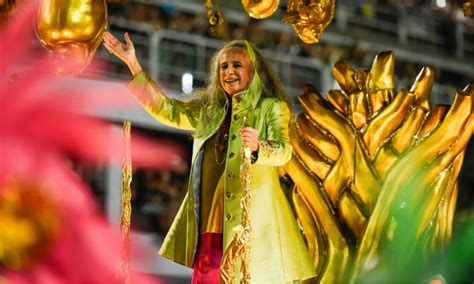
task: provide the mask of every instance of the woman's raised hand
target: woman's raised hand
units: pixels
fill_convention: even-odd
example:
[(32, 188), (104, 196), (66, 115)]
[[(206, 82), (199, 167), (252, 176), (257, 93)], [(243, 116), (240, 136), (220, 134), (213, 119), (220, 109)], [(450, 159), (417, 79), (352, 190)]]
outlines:
[(142, 71), (141, 65), (140, 65), (136, 56), (134, 45), (129, 36), (126, 32), (124, 37), (126, 43), (123, 43), (114, 36), (109, 32), (104, 32), (103, 37), (103, 43), (107, 50), (111, 53), (115, 55), (127, 64), (133, 76), (135, 76)]

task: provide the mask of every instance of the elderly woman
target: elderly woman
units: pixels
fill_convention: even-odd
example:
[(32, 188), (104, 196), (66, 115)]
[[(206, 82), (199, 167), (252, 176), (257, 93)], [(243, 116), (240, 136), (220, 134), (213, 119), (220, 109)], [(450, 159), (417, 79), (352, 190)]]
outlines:
[(194, 268), (193, 283), (219, 283), (219, 266), (223, 253), (234, 238), (234, 228), (241, 224), (241, 190), (239, 176), (242, 146), (248, 146), (252, 152), (252, 166), (251, 189), (252, 198), (251, 219), (253, 234), (250, 253), (250, 274), (252, 283), (287, 283), (315, 276), (315, 272), (294, 216), (279, 183), (278, 167), (283, 165), (290, 159), (292, 149), (289, 143), (289, 123), (290, 117), (289, 102), (281, 85), (258, 50), (246, 41), (231, 41), (215, 54), (211, 62), (210, 81), (206, 89), (199, 91), (193, 100), (183, 102), (168, 98), (142, 69), (137, 59), (132, 41), (125, 33), (125, 45), (109, 33), (104, 33), (104, 46), (127, 64), (134, 78), (128, 85), (130, 91), (147, 111), (162, 123), (178, 128), (195, 130), (192, 158), (192, 164), (187, 194), (160, 250), (160, 254), (178, 263)]

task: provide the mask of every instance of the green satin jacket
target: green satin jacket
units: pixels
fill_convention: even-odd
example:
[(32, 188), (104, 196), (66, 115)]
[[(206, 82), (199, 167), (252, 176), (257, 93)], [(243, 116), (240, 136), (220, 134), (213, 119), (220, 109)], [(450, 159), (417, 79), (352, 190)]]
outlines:
[(241, 193), (239, 175), (241, 159), (241, 143), (238, 129), (244, 126), (244, 116), (246, 125), (258, 130), (260, 143), (257, 158), (252, 165), (251, 188), (252, 197), (251, 218), (253, 237), (251, 244), (251, 253), (250, 270), (252, 283), (284, 283), (312, 277), (316, 274), (303, 239), (288, 202), (280, 186), (278, 168), (288, 162), (291, 156), (292, 148), (289, 142), (288, 124), (290, 119), (290, 111), (285, 103), (274, 98), (260, 97), (261, 90), (251, 82), (250, 88), (257, 88), (257, 93), (244, 91), (232, 96), (231, 110), (227, 101), (217, 108), (202, 105), (191, 107), (174, 99), (167, 98), (148, 76), (142, 72), (129, 83), (128, 88), (146, 110), (163, 124), (183, 129), (195, 130), (192, 157), (192, 163), (187, 193), (160, 250), (160, 254), (176, 262), (189, 267), (193, 266), (198, 240), (201, 178), (201, 170), (205, 143), (217, 130), (228, 111), (232, 111), (225, 168), (223, 232), (223, 252), (234, 237), (233, 229), (241, 223), (241, 210), (240, 205)]

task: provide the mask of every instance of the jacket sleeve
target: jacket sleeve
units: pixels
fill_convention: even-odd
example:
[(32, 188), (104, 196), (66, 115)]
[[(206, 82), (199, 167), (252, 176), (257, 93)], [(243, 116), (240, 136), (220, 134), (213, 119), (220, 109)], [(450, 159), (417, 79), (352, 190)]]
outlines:
[(267, 131), (266, 140), (259, 140), (259, 147), (258, 151), (254, 157), (254, 164), (274, 166), (283, 166), (291, 159), (292, 147), (289, 141), (289, 129), (290, 111), (286, 103), (279, 101), (275, 101), (270, 107), (266, 115), (267, 127)]
[(142, 72), (135, 76), (133, 80), (128, 83), (127, 88), (137, 100), (155, 119), (164, 124), (173, 127), (187, 130), (191, 130), (195, 129), (198, 120), (199, 110), (191, 107), (180, 101), (166, 97), (158, 85), (151, 79), (147, 73)]

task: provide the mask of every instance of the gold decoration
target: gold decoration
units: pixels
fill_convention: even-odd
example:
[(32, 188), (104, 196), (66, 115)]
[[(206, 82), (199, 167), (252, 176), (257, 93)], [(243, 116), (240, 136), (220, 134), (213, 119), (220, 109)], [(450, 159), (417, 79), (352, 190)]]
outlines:
[(472, 0), (464, 3), (463, 4), (462, 9), (463, 7), (464, 16), (469, 17), (473, 16), (474, 14), (474, 1)]
[[(395, 91), (394, 76), (394, 52), (382, 52), (375, 59), (370, 71), (356, 71), (347, 62), (337, 62), (333, 68), (333, 74), (342, 89), (327, 92), (327, 101), (309, 85), (304, 87), (304, 94), (298, 98), (305, 111), (298, 116), (292, 142), (294, 154), (285, 170), (296, 185), (293, 194), (293, 205), (318, 274), (317, 281), (323, 283), (343, 283), (355, 281), (367, 273), (390, 263), (406, 264), (421, 247), (422, 253), (426, 254), (443, 247), (450, 239), (457, 190), (455, 181), (459, 173), (466, 145), (472, 134), (473, 126), (472, 103), (474, 92), (473, 85), (457, 91), (452, 107), (439, 106), (431, 107), (428, 100), (434, 77), (433, 70), (427, 67), (423, 68), (409, 91), (405, 90)], [(386, 257), (392, 247), (399, 248), (396, 257)], [(403, 220), (407, 215), (409, 222)]]
[(121, 233), (123, 241), (122, 248), (122, 257), (121, 262), (118, 267), (118, 272), (125, 280), (125, 284), (131, 283), (130, 274), (130, 236), (131, 214), (132, 210), (131, 205), (131, 189), (132, 173), (131, 150), (131, 122), (126, 120), (123, 124), (125, 151), (122, 163), (122, 182), (121, 186), (122, 198), (122, 209), (120, 225), (121, 227)]
[(10, 179), (0, 184), (0, 269), (4, 268), (16, 270), (22, 269), (26, 269), (45, 259), (59, 231), (60, 221), (60, 214), (58, 205), (47, 193), (40, 185), (24, 181)]
[(332, 20), (334, 15), (335, 7), (335, 0), (311, 0), (307, 1), (299, 0), (289, 0), (287, 7), (287, 14), (283, 19), (283, 23), (291, 24), (302, 41), (308, 44), (318, 43), (322, 33)]
[(222, 26), (224, 23), (224, 19), (218, 6), (210, 0), (206, 0), (205, 5), (207, 11), (206, 14), (207, 15), (210, 26), (209, 30), (211, 35), (215, 37), (219, 36), (221, 34), (222, 30)]
[(257, 19), (263, 19), (269, 17), (274, 14), (274, 13), (277, 9), (279, 4), (279, 0), (242, 0), (242, 4), (245, 10), (248, 14), (251, 17)]
[(242, 275), (240, 283), (245, 284), (249, 284), (251, 279), (250, 274), (250, 245), (252, 237), (251, 218), (250, 212), (251, 204), (251, 194), (250, 190), (251, 178), (251, 151), (249, 147), (244, 147), (241, 154), (242, 158), (240, 176), (242, 192), (241, 203), (242, 210), (241, 225), (234, 228), (235, 234), (234, 238), (222, 256), (220, 271), (221, 283), (231, 284), (234, 283), (235, 276), (235, 272), (234, 272), (236, 260), (239, 256), (241, 259), (241, 269)]
[(57, 74), (73, 76), (79, 74), (87, 67), (100, 43), (103, 33), (106, 29), (107, 23), (107, 8), (105, 0), (40, 0), (39, 7), (37, 25), (37, 35), (41, 43), (46, 49), (52, 53), (52, 58)]

